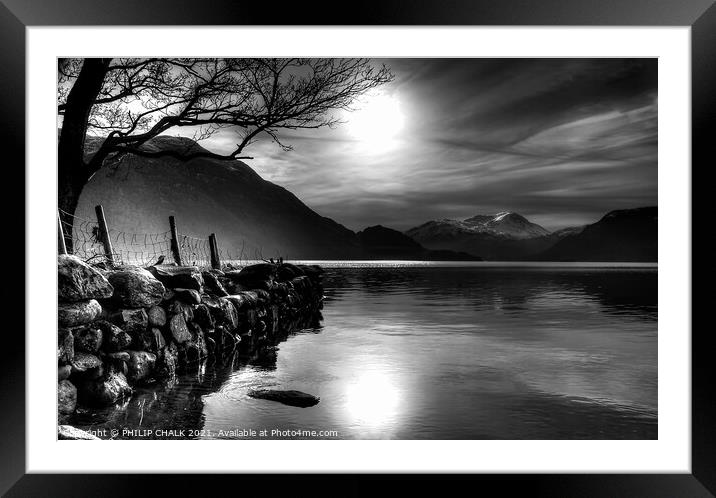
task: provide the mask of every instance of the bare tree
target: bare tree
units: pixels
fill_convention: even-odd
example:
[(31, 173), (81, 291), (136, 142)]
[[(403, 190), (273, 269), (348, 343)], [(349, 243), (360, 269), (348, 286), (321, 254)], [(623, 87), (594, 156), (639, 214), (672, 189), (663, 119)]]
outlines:
[[(115, 59), (89, 58), (85, 59), (60, 59), (58, 66), (58, 113), (62, 121), (58, 150), (59, 208), (70, 215), (63, 215), (70, 226), (82, 190), (91, 177), (112, 159), (120, 159), (125, 153), (153, 157), (165, 156), (188, 160), (198, 157), (208, 157), (230, 160), (246, 158), (240, 154), (261, 135), (267, 135), (286, 151), (291, 149), (279, 136), (280, 130), (331, 127), (340, 122), (333, 111), (350, 110), (356, 98), (368, 91), (394, 78), (386, 66), (376, 67), (367, 59)], [(213, 153), (201, 148), (188, 149), (184, 151), (151, 149), (142, 146), (149, 140), (172, 129), (193, 126), (196, 141), (207, 138), (223, 128), (229, 127), (236, 131), (236, 147), (228, 154)], [(91, 156), (85, 148), (87, 135), (104, 138), (99, 147)]]

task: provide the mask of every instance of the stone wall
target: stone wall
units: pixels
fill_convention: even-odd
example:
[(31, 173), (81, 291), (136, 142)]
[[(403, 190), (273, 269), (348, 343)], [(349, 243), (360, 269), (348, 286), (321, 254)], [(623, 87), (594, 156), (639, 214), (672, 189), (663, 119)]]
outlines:
[(147, 267), (123, 266), (108, 269), (92, 266), (73, 256), (61, 254), (58, 258), (58, 404), (60, 421), (73, 413), (78, 405), (89, 407), (111, 405), (130, 395), (134, 386), (170, 379), (183, 369), (191, 368), (208, 359), (233, 354), (237, 349), (246, 354), (301, 324), (303, 317), (314, 315), (322, 306), (321, 268), (313, 265), (296, 265), (285, 263), (264, 263), (237, 269), (212, 270), (164, 265)]

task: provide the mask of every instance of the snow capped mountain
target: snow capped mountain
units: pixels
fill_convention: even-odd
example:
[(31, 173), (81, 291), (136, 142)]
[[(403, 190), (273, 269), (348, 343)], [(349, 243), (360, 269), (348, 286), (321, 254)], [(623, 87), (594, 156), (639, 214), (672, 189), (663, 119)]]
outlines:
[(478, 232), (489, 232), (499, 236), (509, 237), (518, 239), (539, 237), (548, 235), (550, 232), (539, 225), (532, 223), (522, 216), (516, 213), (506, 211), (491, 215), (476, 215), (461, 222), (471, 230)]

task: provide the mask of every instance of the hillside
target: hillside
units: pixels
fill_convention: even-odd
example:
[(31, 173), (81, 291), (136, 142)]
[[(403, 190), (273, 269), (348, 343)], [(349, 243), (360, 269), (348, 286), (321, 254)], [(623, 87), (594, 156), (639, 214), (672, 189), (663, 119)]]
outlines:
[(656, 262), (658, 258), (658, 207), (645, 207), (643, 208), (611, 211), (596, 223), (586, 226), (581, 232), (567, 236), (554, 244), (554, 246), (538, 255), (537, 259), (553, 261), (611, 261), (634, 262)]
[[(168, 215), (175, 215), (180, 232), (201, 237), (216, 232), (219, 245), (235, 254), (243, 250), (244, 257), (253, 258), (257, 256), (312, 259), (361, 258), (362, 251), (354, 233), (340, 224), (313, 211), (286, 189), (263, 179), (243, 162), (204, 158), (183, 161), (170, 157), (150, 158), (133, 155), (126, 157), (119, 163), (104, 168), (92, 178), (82, 193), (76, 215), (94, 220), (94, 206), (102, 203), (111, 229), (133, 233), (158, 233), (168, 231)], [(148, 150), (193, 150), (201, 147), (190, 139), (160, 136), (153, 139), (144, 146)], [(100, 145), (89, 138), (89, 148)]]
[(377, 224), (357, 233), (357, 237), (364, 249), (367, 259), (398, 259), (444, 261), (479, 261), (483, 259), (467, 253), (444, 250), (437, 251), (427, 249), (403, 233)]

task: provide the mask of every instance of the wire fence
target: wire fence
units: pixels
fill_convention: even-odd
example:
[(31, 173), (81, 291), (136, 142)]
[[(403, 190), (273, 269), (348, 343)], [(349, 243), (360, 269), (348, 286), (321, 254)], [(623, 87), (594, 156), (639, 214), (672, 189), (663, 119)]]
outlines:
[[(60, 224), (67, 248), (70, 253), (89, 263), (109, 263), (124, 265), (150, 266), (150, 265), (176, 262), (172, 247), (172, 230), (156, 233), (133, 233), (108, 228), (107, 233), (112, 249), (110, 258), (106, 252), (99, 221), (83, 218), (60, 210)], [(184, 265), (203, 267), (212, 267), (211, 246), (209, 238), (202, 238), (178, 232), (177, 237), (178, 252)], [(225, 248), (217, 248), (218, 260), (238, 264), (245, 261), (264, 259), (259, 252), (252, 255), (244, 254), (244, 249), (232, 250)]]

